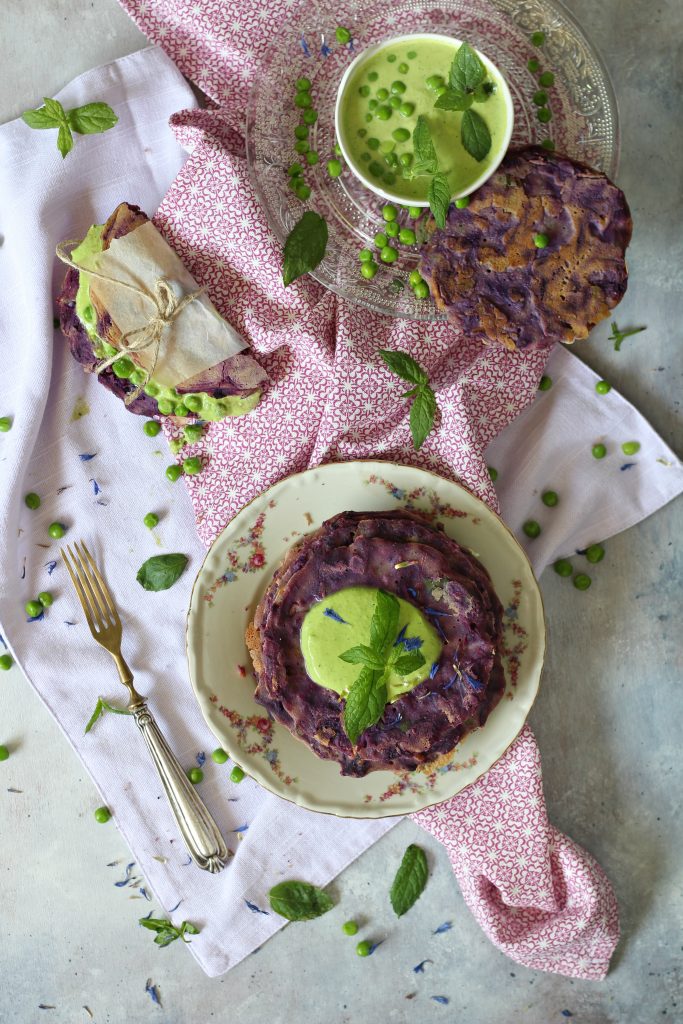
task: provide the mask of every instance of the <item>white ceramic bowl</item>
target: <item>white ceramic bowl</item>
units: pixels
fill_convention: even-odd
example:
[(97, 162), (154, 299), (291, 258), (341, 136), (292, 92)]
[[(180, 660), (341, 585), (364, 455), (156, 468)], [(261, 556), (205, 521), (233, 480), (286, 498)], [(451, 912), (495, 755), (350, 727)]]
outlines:
[[(343, 137), (340, 128), (340, 112), (344, 93), (346, 86), (357, 67), (377, 52), (391, 44), (398, 45), (424, 40), (438, 40), (456, 46), (461, 45), (462, 41), (449, 36), (431, 33), (413, 33), (388, 39), (359, 53), (346, 70), (338, 87), (335, 106), (335, 134), (344, 159), (350, 170), (366, 188), (385, 199), (403, 206), (408, 204), (405, 198), (379, 186), (364, 175), (363, 168), (353, 161), (344, 145)], [(453, 200), (472, 193), (484, 183), (496, 170), (508, 149), (513, 129), (514, 113), (512, 98), (504, 76), (498, 67), (481, 51), (475, 50), (484, 65), (500, 85), (500, 92), (505, 104), (507, 116), (506, 130), (495, 153), (493, 160), (476, 180), (471, 183), (466, 190), (455, 193), (450, 199)], [(429, 207), (428, 200), (410, 200), (409, 205), (419, 207)]]

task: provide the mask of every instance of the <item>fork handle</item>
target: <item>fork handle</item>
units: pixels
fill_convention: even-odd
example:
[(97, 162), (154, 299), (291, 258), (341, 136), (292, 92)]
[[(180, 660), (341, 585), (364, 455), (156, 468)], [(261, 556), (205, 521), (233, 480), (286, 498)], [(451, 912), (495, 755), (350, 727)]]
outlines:
[(199, 867), (212, 873), (219, 872), (226, 864), (230, 854), (217, 825), (167, 743), (145, 702), (131, 708), (136, 722), (144, 738), (164, 787), (172, 810), (189, 853), (193, 860)]

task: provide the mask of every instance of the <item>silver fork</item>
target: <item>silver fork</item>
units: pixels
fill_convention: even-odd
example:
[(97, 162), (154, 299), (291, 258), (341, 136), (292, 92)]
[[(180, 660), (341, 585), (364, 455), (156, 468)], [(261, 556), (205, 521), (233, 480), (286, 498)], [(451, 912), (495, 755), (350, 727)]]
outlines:
[(220, 871), (225, 865), (230, 853), (215, 822), (165, 740), (144, 699), (133, 686), (133, 674), (121, 654), (122, 624), (109, 590), (85, 544), (74, 542), (75, 555), (69, 545), (61, 554), (81, 604), (93, 638), (112, 655), (118, 670), (121, 683), (127, 688), (129, 695), (128, 711), (133, 715), (151, 754), (185, 844), (192, 859), (199, 867), (213, 873)]

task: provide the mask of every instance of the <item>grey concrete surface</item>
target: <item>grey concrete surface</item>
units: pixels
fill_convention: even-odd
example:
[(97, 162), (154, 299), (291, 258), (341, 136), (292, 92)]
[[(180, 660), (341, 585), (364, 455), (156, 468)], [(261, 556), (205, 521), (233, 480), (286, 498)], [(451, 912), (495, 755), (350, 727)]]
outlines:
[[(609, 542), (599, 573), (600, 585), (581, 595), (547, 572), (542, 579), (549, 626), (549, 651), (544, 681), (530, 720), (540, 742), (550, 819), (597, 856), (615, 885), (622, 911), (622, 938), (611, 972), (603, 983), (573, 981), (520, 968), (492, 947), (466, 909), (442, 849), (406, 821), (337, 878), (334, 889), (341, 906), (319, 921), (290, 926), (223, 978), (208, 980), (178, 943), (161, 951), (136, 923), (141, 907), (113, 884), (108, 861), (126, 861), (129, 852), (113, 827), (95, 825), (90, 814), (97, 793), (55, 724), (16, 669), (0, 678), (2, 741), (15, 747), (12, 758), (1, 766), (0, 807), (0, 1024), (159, 1022), (163, 1024), (328, 1022), (525, 1024), (641, 1024), (683, 1020), (683, 833), (680, 723), (683, 719), (680, 634), (681, 502)], [(631, 201), (635, 224), (629, 291), (619, 311), (618, 322), (647, 324), (648, 330), (613, 352), (604, 324), (581, 349), (581, 356), (639, 406), (669, 443), (680, 442), (682, 279), (681, 19), (681, 0), (650, 4), (640, 0), (572, 0), (570, 7), (601, 50), (612, 73), (621, 107), (623, 146), (619, 181)], [(3, 7), (0, 120), (11, 118), (89, 67), (140, 47), (146, 42), (112, 0), (11, 1)], [(407, 918), (396, 923), (386, 906), (387, 867), (418, 834), (432, 857), (432, 876), (426, 892)], [(359, 960), (339, 926), (350, 915), (366, 921), (369, 934), (386, 940), (371, 959)], [(149, 978), (158, 986), (163, 1006), (154, 1006), (144, 988)], [(445, 918), (453, 921), (453, 930), (434, 937), (433, 931)], [(434, 961), (419, 975), (411, 968), (426, 957)], [(448, 997), (447, 1006), (431, 1000), (434, 994)]]

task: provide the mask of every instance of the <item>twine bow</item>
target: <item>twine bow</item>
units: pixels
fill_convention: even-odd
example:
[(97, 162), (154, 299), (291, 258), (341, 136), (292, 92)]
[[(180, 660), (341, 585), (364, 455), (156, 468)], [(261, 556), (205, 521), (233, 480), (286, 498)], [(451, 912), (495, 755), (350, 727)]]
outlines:
[(194, 301), (205, 291), (204, 286), (178, 299), (167, 280), (161, 277), (157, 278), (152, 291), (145, 287), (118, 280), (98, 271), (79, 266), (70, 258), (70, 253), (74, 247), (80, 244), (80, 240), (69, 240), (59, 244), (56, 248), (56, 255), (63, 262), (78, 271), (128, 289), (146, 297), (154, 305), (156, 312), (152, 313), (145, 324), (122, 335), (120, 341), (121, 348), (111, 356), (100, 361), (94, 369), (97, 376), (111, 366), (125, 353), (136, 353), (152, 347), (152, 361), (150, 370), (140, 367), (145, 376), (143, 382), (135, 387), (124, 399), (126, 405), (131, 404), (140, 394), (152, 376), (156, 367), (161, 345), (164, 328), (173, 323), (187, 305)]

